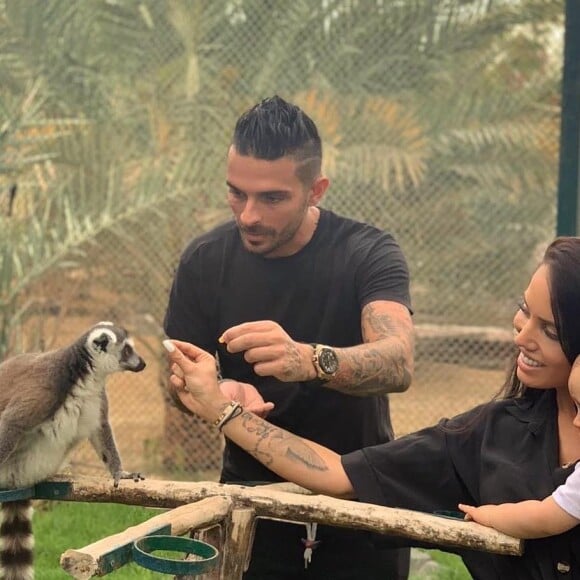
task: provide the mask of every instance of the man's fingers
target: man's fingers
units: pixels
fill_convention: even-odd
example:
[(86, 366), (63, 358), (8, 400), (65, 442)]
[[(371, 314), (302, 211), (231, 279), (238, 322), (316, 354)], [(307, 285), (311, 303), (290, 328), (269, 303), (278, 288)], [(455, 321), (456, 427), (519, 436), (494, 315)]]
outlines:
[(244, 358), (248, 363), (253, 364), (259, 362), (271, 362), (283, 357), (285, 352), (283, 348), (278, 348), (275, 346), (269, 346), (267, 347), (263, 347), (241, 348), (240, 350), (244, 351)]
[(269, 347), (276, 342), (271, 332), (248, 332), (227, 340), (226, 349), (231, 353), (237, 353), (261, 347)]
[(229, 328), (225, 331), (218, 340), (221, 343), (229, 344), (233, 340), (250, 333), (261, 333), (270, 331), (279, 326), (276, 322), (266, 320), (256, 321), (243, 323)]

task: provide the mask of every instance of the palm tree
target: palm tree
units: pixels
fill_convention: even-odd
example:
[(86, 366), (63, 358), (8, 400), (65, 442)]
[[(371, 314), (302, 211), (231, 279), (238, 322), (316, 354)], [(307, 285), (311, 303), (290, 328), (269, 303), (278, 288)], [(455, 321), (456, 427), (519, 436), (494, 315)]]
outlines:
[(529, 257), (537, 246), (554, 234), (560, 68), (554, 54), (553, 31), (562, 25), (563, 9), (561, 1), (525, 0), (517, 2), (478, 0), (455, 2), (450, 0), (409, 2), (373, 0), (271, 3), (266, 11), (263, 2), (238, 2), (241, 13), (227, 33), (232, 33), (230, 62), (235, 58), (239, 69), (237, 90), (247, 90), (244, 80), (251, 79), (260, 96), (281, 91), (306, 106), (322, 127), (333, 183), (326, 205), (393, 231), (410, 257), (419, 317), (429, 320), (503, 324), (512, 306), (513, 290), (522, 284), (530, 268)]
[(410, 260), (417, 320), (505, 322), (514, 288), (521, 288), (533, 247), (551, 236), (555, 219), (556, 134), (559, 110), (559, 67), (550, 64), (551, 28), (562, 24), (562, 0), (419, 0), (412, 2), (397, 0), (142, 0), (63, 2), (56, 0), (0, 0), (0, 356), (51, 340), (40, 327), (32, 334), (29, 327), (52, 317), (61, 320), (78, 308), (101, 315), (154, 321), (147, 332), (158, 333), (173, 265), (185, 241), (227, 215), (223, 210), (223, 162), (234, 121), (240, 112), (260, 98), (277, 92), (303, 105), (320, 124), (325, 143), (327, 169), (334, 181), (326, 205), (394, 232)]

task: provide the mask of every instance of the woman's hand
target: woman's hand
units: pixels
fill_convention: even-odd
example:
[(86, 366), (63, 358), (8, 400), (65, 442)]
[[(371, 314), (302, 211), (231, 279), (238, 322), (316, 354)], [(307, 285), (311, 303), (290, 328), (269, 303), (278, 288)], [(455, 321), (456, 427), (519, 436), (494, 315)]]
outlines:
[(224, 396), (218, 385), (216, 362), (214, 356), (190, 343), (174, 340), (166, 340), (162, 342), (168, 353), (168, 357), (171, 362), (171, 374), (168, 387), (171, 396), (178, 399), (188, 410), (211, 422), (215, 421), (224, 407), (231, 399)]

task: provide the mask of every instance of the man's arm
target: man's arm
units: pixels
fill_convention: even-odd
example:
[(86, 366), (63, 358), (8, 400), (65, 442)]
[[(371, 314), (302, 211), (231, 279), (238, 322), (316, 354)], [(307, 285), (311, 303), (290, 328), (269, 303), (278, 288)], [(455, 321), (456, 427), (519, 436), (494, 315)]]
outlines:
[[(413, 327), (409, 310), (397, 301), (372, 301), (363, 308), (361, 316), (361, 325), (364, 344), (352, 347), (335, 349), (339, 360), (337, 375), (325, 383), (325, 387), (352, 395), (363, 396), (405, 391), (409, 387), (413, 371)], [(245, 360), (252, 365), (257, 375), (264, 376), (273, 376), (284, 382), (309, 381), (318, 378), (313, 361), (314, 348), (310, 344), (295, 342), (280, 325), (272, 321), (256, 321), (238, 325), (225, 331), (220, 339), (231, 353), (244, 353)]]
[(363, 396), (405, 391), (410, 385), (413, 373), (414, 336), (411, 315), (406, 307), (396, 302), (388, 301), (372, 301), (363, 308), (361, 316), (361, 325), (364, 344), (336, 350), (339, 360), (339, 371), (325, 386), (347, 394)]

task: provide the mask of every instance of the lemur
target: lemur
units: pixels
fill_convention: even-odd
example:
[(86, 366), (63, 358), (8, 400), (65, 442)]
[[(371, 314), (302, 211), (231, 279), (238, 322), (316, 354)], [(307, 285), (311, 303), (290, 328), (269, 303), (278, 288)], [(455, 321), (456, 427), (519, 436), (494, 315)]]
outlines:
[[(79, 442), (88, 439), (109, 470), (117, 487), (121, 479), (143, 480), (140, 474), (123, 471), (119, 454), (108, 418), (108, 403), (105, 388), (108, 374), (125, 370), (139, 372), (145, 368), (145, 362), (135, 350), (126, 330), (108, 322), (100, 322), (92, 327), (72, 344), (63, 348), (46, 352), (21, 354), (10, 358), (0, 364), (0, 488), (19, 488), (31, 486), (53, 475), (59, 470), (67, 455)], [(0, 576), (6, 580), (28, 580), (33, 578), (33, 564), (32, 505), (30, 500), (1, 503), (2, 523), (0, 527)]]

